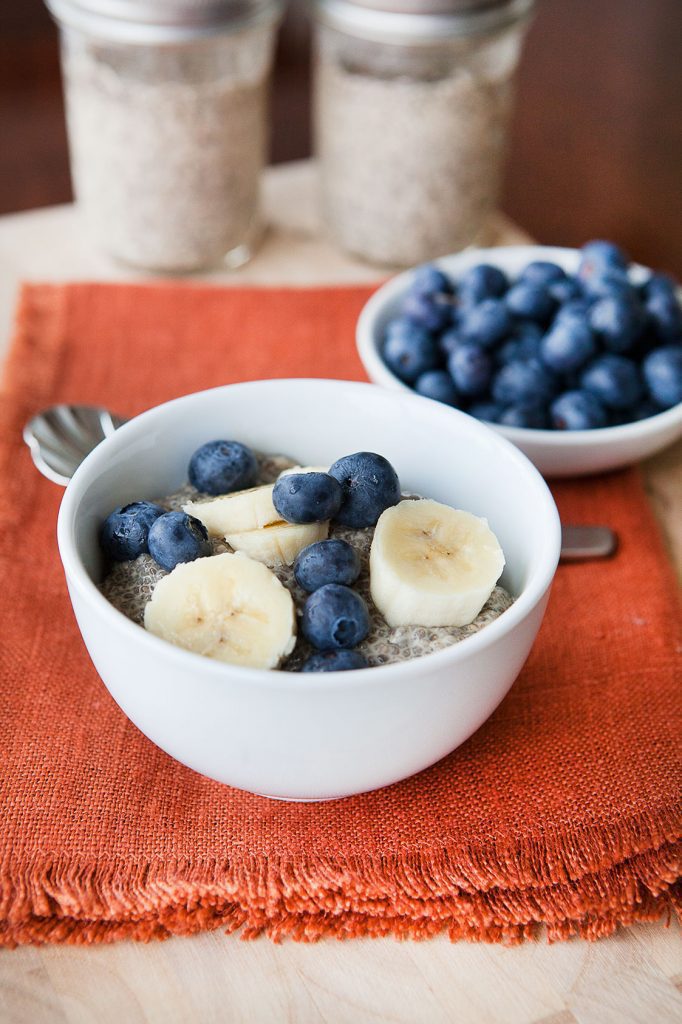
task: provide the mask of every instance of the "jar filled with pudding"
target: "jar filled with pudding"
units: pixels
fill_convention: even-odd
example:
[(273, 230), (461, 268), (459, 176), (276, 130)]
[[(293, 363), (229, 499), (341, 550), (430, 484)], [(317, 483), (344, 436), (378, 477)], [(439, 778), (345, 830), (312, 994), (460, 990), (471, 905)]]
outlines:
[(77, 201), (92, 237), (98, 245), (126, 264), (159, 272), (180, 272), (243, 263), (248, 259), (261, 233), (260, 178), (266, 155), (268, 129), (267, 94), (280, 4), (274, 0), (46, 0), (60, 27), (62, 62), (73, 183)]
[(343, 249), (372, 263), (405, 267), (459, 250), (479, 240), (490, 215), (498, 202), (508, 125), (512, 108), (514, 77), (533, 0), (317, 0), (314, 125), (320, 168), (322, 213), (330, 235)]

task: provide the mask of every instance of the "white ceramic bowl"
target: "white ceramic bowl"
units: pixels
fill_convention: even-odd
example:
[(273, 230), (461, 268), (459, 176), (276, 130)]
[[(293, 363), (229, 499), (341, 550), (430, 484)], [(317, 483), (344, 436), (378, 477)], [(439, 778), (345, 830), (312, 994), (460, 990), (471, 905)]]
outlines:
[[(498, 432), (519, 447), (546, 477), (560, 477), (590, 474), (622, 467), (650, 456), (682, 436), (682, 402), (675, 407), (638, 422), (595, 430), (565, 432), (491, 425)], [(381, 359), (380, 347), (388, 321), (396, 316), (409, 284), (412, 272), (408, 270), (387, 282), (367, 302), (358, 319), (356, 338), (359, 355), (371, 380), (386, 387), (410, 392), (410, 388), (397, 378)], [(577, 249), (536, 246), (512, 246), (472, 250), (433, 261), (455, 280), (469, 267), (484, 262), (498, 266), (514, 278), (531, 260), (551, 260), (571, 272), (576, 271), (580, 255)], [(632, 269), (634, 280), (644, 280), (650, 272), (641, 266)]]
[[(58, 522), (58, 541), (74, 611), (93, 663), (116, 702), (145, 735), (178, 760), (213, 779), (254, 792), (284, 799), (321, 799), (345, 796), (390, 784), (430, 765), (458, 746), (488, 717), (507, 692), (524, 663), (541, 622), (559, 555), (560, 525), (554, 502), (542, 478), (520, 451), (477, 421), (419, 397), (362, 384), (323, 380), (271, 380), (227, 386), (181, 398), (141, 414), (100, 444), (79, 467), (64, 495)], [(227, 435), (265, 451), (285, 453), (305, 464), (327, 464), (346, 453), (366, 449), (382, 453), (396, 466), (404, 487), (488, 517), (507, 557), (503, 582), (517, 598), (513, 606), (481, 632), (448, 649), (412, 661), (358, 671), (317, 674), (298, 674), (227, 666), (173, 646), (128, 620), (104, 598), (96, 586), (102, 572), (97, 533), (105, 516), (119, 504), (170, 493), (185, 481), (189, 456), (202, 442)]]

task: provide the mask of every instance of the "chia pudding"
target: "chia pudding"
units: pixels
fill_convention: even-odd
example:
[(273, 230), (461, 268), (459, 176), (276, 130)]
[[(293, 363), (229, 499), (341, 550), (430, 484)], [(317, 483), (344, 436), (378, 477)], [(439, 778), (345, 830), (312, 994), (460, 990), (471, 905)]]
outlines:
[[(499, 197), (502, 167), (514, 90), (513, 77), (522, 36), (520, 22), (494, 32), (437, 35), (426, 37), (428, 18), (413, 12), (403, 17), (392, 41), (361, 37), (357, 24), (344, 28), (342, 10), (352, 19), (354, 5), (340, 3), (330, 12), (325, 7), (317, 36), (314, 103), (316, 148), (320, 161), (322, 211), (333, 238), (350, 253), (381, 265), (410, 266), (466, 247), (480, 237)], [(449, 19), (451, 29), (458, 18)]]
[(115, 256), (128, 264), (154, 270), (175, 272), (209, 267), (231, 258), (234, 262), (253, 243), (259, 231), (259, 180), (266, 153), (267, 85), (273, 38), (272, 26), (261, 26), (188, 44), (156, 47), (117, 45), (65, 31), (62, 41), (66, 107), (74, 184), (77, 197), (94, 236)]
[(498, 198), (505, 133), (511, 105), (511, 86), (507, 79), (486, 80), (459, 73), (436, 81), (379, 80), (331, 63), (321, 63), (318, 69), (318, 143), (322, 166), (322, 199), (325, 219), (334, 237), (350, 252), (382, 265), (409, 265), (464, 248), (479, 235)]
[[(369, 613), (369, 631), (356, 648), (370, 667), (402, 661), (443, 649), (477, 632), (502, 614), (513, 602), (511, 595), (501, 586), (495, 585), (480, 611), (469, 624), (461, 626), (429, 626), (405, 624), (391, 627), (374, 603), (370, 587), (370, 551), (376, 527), (356, 528), (331, 521), (327, 537), (348, 542), (357, 551), (360, 561), (360, 572), (352, 588), (366, 603)], [(133, 559), (109, 563), (101, 588), (102, 593), (116, 608), (134, 622), (142, 626), (145, 622), (145, 611), (160, 580), (170, 575), (146, 552)], [(278, 564), (269, 567), (292, 597), (296, 612), (296, 644), (278, 667), (286, 671), (299, 671), (315, 650), (305, 637), (301, 625), (304, 606), (310, 594), (299, 585), (294, 574), (294, 565)], [(255, 487), (274, 483), (284, 470), (293, 469), (297, 464), (286, 456), (255, 453), (258, 466)], [(164, 510), (180, 512), (189, 503), (211, 502), (212, 497), (188, 483), (177, 491), (154, 502)], [(219, 555), (234, 550), (223, 538), (210, 537), (210, 554)], [(402, 495), (402, 499), (418, 499), (413, 495)]]

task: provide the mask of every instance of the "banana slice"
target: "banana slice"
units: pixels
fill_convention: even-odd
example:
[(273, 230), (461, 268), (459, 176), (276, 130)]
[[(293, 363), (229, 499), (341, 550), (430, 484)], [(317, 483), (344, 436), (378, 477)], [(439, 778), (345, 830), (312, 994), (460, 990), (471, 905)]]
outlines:
[(262, 528), (276, 522), (281, 518), (277, 512), (272, 501), (273, 483), (232, 493), (204, 502), (191, 502), (183, 506), (183, 511), (199, 519), (206, 527), (212, 537), (224, 537), (229, 533), (238, 533)]
[[(229, 540), (228, 534), (237, 534), (260, 529), (282, 521), (272, 501), (274, 484), (268, 484), (221, 496), (205, 502), (189, 502), (183, 506), (183, 511), (199, 519), (206, 527), (210, 536), (223, 538)], [(329, 467), (297, 467), (283, 470), (280, 476), (293, 473), (326, 472)]]
[(301, 474), (313, 472), (322, 473), (327, 473), (330, 467), (328, 466), (295, 466), (285, 469), (279, 474), (279, 478), (293, 474)]
[(244, 552), (252, 558), (269, 566), (292, 565), (300, 551), (305, 547), (328, 536), (329, 521), (310, 524), (291, 524), (279, 520), (260, 529), (226, 534), (225, 539), (235, 550)]
[[(234, 550), (243, 552), (255, 560), (270, 566), (293, 563), (300, 550), (316, 541), (328, 537), (329, 522), (300, 525), (289, 524), (282, 520), (272, 501), (273, 483), (220, 497), (206, 502), (190, 502), (183, 506), (183, 511), (201, 520), (211, 536), (224, 538)], [(296, 471), (313, 471), (309, 468), (303, 470)]]
[(144, 625), (152, 633), (180, 647), (223, 662), (260, 668), (275, 668), (294, 648), (296, 637), (295, 609), (291, 595), (267, 567), (241, 554), (224, 553), (180, 564), (168, 575), (159, 581), (145, 610)]
[(377, 523), (370, 551), (370, 590), (375, 604), (390, 626), (419, 625), (431, 627), (468, 625), (476, 617), (490, 595), (506, 563), (501, 548), (486, 520), (429, 499), (403, 501), (384, 511)]

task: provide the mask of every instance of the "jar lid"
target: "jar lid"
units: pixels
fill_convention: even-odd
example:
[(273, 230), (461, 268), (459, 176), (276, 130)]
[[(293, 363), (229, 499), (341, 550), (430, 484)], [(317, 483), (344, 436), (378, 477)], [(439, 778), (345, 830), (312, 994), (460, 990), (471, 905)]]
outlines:
[(45, 0), (47, 7), (58, 22), (81, 30), (91, 35), (109, 40), (134, 43), (170, 43), (211, 36), (218, 30), (242, 28), (263, 20), (279, 16), (283, 0)]
[(379, 42), (410, 44), (428, 44), (442, 39), (479, 34), (495, 31), (526, 17), (534, 4), (534, 0), (315, 0), (320, 21), (363, 39)]

